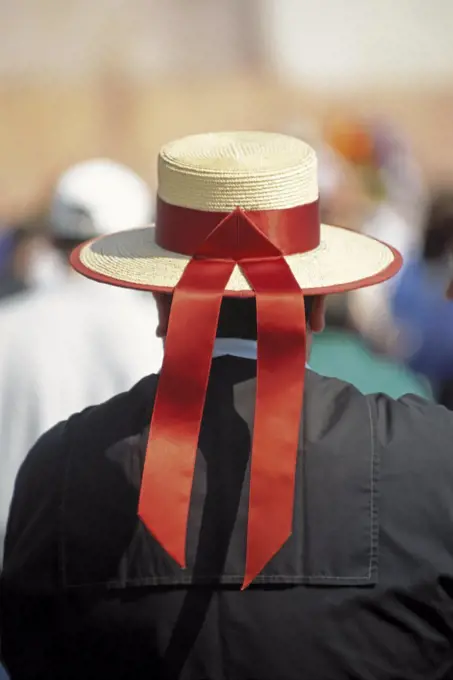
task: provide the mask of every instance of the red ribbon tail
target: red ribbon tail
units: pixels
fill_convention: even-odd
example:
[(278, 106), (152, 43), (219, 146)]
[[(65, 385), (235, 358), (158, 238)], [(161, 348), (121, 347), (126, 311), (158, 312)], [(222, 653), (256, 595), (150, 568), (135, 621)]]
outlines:
[(146, 526), (165, 550), (184, 568), (186, 564), (185, 550), (187, 525), (198, 441), (222, 296), (235, 265), (231, 260), (203, 260), (191, 259), (174, 293), (166, 342), (164, 359), (156, 396), (145, 460), (140, 495), (138, 514)]
[[(258, 362), (256, 406), (252, 455), (245, 577), (243, 587), (247, 587), (282, 546), (290, 535), (293, 520), (294, 488), (304, 383), (306, 352), (305, 313), (303, 295), (283, 255), (242, 211), (237, 210), (226, 217), (211, 233), (198, 250), (198, 257), (190, 261), (174, 293), (164, 360), (155, 403), (144, 467), (138, 514), (162, 546), (181, 566), (185, 566), (186, 534), (197, 447), (222, 296), (237, 262), (255, 291), (257, 305), (258, 337)], [(221, 259), (225, 253), (230, 253), (230, 259)]]
[(248, 586), (288, 539), (292, 530), (295, 480), (300, 424), (302, 411), (306, 355), (306, 336), (305, 311), (303, 295), (288, 265), (282, 256), (239, 264), (255, 291), (257, 304), (258, 348), (257, 389), (251, 466), (246, 565), (242, 590)]

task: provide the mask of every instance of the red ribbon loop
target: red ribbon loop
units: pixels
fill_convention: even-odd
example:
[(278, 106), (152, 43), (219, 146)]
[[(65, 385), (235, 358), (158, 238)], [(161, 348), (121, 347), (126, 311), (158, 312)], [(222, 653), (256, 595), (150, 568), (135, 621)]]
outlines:
[(181, 566), (185, 567), (185, 543), (196, 454), (221, 302), (225, 288), (237, 263), (256, 293), (258, 337), (257, 391), (252, 455), (246, 565), (244, 588), (256, 577), (289, 537), (293, 518), (294, 487), (306, 359), (306, 332), (303, 294), (281, 252), (243, 211), (236, 210), (221, 221), (201, 245), (188, 265), (174, 292), (163, 364), (154, 407), (145, 461), (139, 505), (139, 514), (144, 523), (164, 548)]

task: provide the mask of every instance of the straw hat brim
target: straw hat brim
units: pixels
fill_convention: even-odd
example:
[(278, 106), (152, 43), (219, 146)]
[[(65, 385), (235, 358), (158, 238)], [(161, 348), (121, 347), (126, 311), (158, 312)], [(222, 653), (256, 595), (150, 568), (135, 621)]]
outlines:
[[(301, 289), (306, 294), (325, 294), (351, 290), (383, 282), (396, 274), (402, 266), (402, 256), (389, 245), (351, 230), (321, 224), (321, 243), (316, 249), (306, 253), (290, 255), (285, 258)], [(75, 270), (87, 277), (101, 282), (122, 287), (159, 292), (170, 292), (176, 287), (191, 257), (165, 250), (155, 243), (155, 227), (147, 226), (96, 238), (81, 245), (71, 254), (71, 263)], [(227, 296), (253, 296), (253, 290), (237, 265), (225, 290)]]

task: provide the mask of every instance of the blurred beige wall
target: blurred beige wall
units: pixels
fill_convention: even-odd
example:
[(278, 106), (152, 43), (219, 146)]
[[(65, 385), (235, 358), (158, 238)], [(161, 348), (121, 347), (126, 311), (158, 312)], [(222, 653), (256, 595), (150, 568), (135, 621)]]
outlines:
[[(59, 172), (73, 162), (95, 155), (108, 155), (131, 165), (149, 181), (155, 183), (155, 159), (160, 144), (174, 137), (195, 132), (227, 128), (281, 129), (300, 118), (321, 121), (333, 112), (360, 111), (384, 114), (404, 126), (431, 182), (453, 177), (453, 95), (450, 84), (407, 88), (383, 84), (335, 89), (314, 87), (312, 82), (283, 78), (269, 46), (269, 16), (265, 0), (103, 0), (96, 3), (83, 0), (2, 0), (2, 37), (0, 51), (0, 215), (12, 217), (29, 212), (37, 206)], [(293, 31), (291, 40), (299, 38)]]
[(453, 87), (453, 2), (449, 0), (357, 0), (262, 0), (270, 59), (275, 69), (281, 76), (297, 85), (323, 91), (343, 92), (347, 90), (394, 87), (425, 89)]
[(106, 68), (120, 66), (124, 74), (143, 82), (152, 79), (200, 72), (218, 75), (247, 67), (256, 57), (256, 51), (261, 39), (259, 0), (97, 0), (1, 0), (0, 80), (24, 79), (40, 83), (59, 84), (94, 81)]

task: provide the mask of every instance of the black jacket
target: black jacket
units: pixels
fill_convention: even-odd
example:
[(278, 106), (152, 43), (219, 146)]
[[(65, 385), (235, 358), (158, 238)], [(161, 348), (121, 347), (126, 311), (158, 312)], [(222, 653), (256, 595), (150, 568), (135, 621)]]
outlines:
[(185, 680), (364, 680), (453, 678), (453, 413), (414, 397), (394, 401), (384, 396), (364, 397), (350, 385), (307, 372), (304, 415), (301, 428), (293, 535), (256, 581), (247, 591), (240, 592), (244, 569), (248, 471), (255, 393), (255, 362), (224, 356), (213, 363), (199, 445), (187, 543), (189, 568), (183, 572), (159, 546), (137, 518), (138, 493), (157, 376), (147, 377), (129, 392), (74, 416), (45, 435), (30, 453), (18, 477), (9, 522), (0, 594), (0, 607), (3, 654), (13, 680), (59, 680), (181, 678)]

